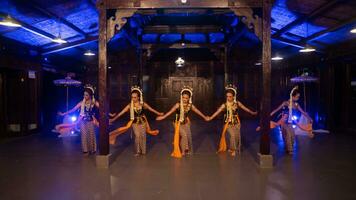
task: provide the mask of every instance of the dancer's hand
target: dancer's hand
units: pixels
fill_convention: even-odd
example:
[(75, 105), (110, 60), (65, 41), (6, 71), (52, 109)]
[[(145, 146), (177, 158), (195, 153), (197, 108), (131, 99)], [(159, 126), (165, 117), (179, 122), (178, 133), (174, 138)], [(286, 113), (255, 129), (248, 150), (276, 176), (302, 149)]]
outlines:
[(155, 120), (160, 121), (164, 119), (163, 116), (159, 116), (155, 118), (157, 119)]
[(211, 117), (210, 116), (206, 116), (205, 118), (205, 122), (206, 120), (207, 122), (211, 120)]
[(163, 116), (165, 114), (163, 112), (159, 112), (158, 115), (159, 116)]
[(251, 112), (251, 115), (255, 115), (254, 116), (258, 114), (258, 112), (254, 111), (256, 112)]

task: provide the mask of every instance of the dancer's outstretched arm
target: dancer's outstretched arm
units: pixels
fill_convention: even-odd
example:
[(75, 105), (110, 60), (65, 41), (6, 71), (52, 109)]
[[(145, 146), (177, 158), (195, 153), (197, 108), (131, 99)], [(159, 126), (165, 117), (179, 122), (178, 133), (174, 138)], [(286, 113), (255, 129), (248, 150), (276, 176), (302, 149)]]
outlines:
[(95, 105), (98, 109), (99, 107), (99, 102), (97, 101), (95, 101)]
[(283, 108), (284, 106), (288, 106), (288, 104), (285, 100), (284, 102), (281, 102), (283, 103), (270, 113), (270, 116), (272, 116), (277, 112)]
[(209, 119), (209, 117), (205, 116), (200, 110), (193, 105), (192, 106), (192, 111), (193, 111), (201, 117), (206, 121), (210, 120)]
[(159, 116), (155, 119), (159, 121), (164, 119), (170, 115), (174, 112), (179, 108), (179, 103), (176, 103), (171, 109), (171, 110), (167, 112), (167, 113), (162, 116)]
[(238, 106), (242, 108), (242, 110), (244, 110), (246, 112), (250, 113), (252, 115), (257, 115), (257, 112), (253, 111), (252, 111), (245, 106), (239, 101), (238, 102)]
[(305, 112), (298, 104), (297, 108), (302, 114), (310, 120), (310, 122), (313, 122), (312, 118), (309, 116), (307, 112)]
[(216, 111), (213, 115), (209, 117), (208, 121), (212, 120), (213, 119), (222, 112), (224, 111), (225, 107), (225, 106), (223, 103)]
[(165, 114), (161, 112), (159, 112), (151, 107), (146, 103), (143, 104), (143, 105), (145, 109), (147, 109), (151, 112), (159, 116), (163, 116)]
[(81, 107), (81, 103), (83, 102), (79, 102), (77, 105), (70, 110), (66, 112), (62, 113), (63, 112), (58, 112), (58, 115), (63, 116), (64, 116), (73, 112), (77, 110)]
[(111, 123), (115, 121), (125, 113), (128, 111), (129, 111), (130, 107), (130, 104), (128, 104), (121, 112), (111, 119), (109, 120), (110, 122)]

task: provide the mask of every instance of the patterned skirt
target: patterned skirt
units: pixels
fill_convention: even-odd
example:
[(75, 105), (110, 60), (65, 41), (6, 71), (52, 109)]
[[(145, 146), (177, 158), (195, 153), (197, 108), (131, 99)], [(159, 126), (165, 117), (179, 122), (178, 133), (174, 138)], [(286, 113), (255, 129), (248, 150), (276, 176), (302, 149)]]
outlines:
[(146, 123), (133, 123), (132, 125), (134, 134), (135, 136), (135, 149), (136, 153), (146, 154)]
[(82, 151), (85, 152), (89, 152), (93, 153), (96, 152), (97, 147), (96, 140), (94, 123), (93, 121), (89, 121), (81, 120), (80, 123), (81, 141), (82, 147)]

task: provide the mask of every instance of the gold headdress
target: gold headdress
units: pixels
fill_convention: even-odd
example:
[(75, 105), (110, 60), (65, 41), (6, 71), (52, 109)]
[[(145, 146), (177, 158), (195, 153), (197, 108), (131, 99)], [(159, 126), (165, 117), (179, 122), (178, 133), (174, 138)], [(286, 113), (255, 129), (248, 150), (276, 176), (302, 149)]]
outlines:
[(184, 109), (182, 95), (183, 97), (183, 92), (187, 91), (188, 92), (190, 93), (189, 104), (192, 104), (193, 89), (192, 88), (188, 86), (184, 86), (181, 91), (180, 94), (180, 116), (179, 120), (180, 122), (184, 122)]
[(225, 87), (225, 91), (230, 90), (232, 90), (234, 93), (234, 101), (236, 104), (237, 100), (237, 90), (236, 86), (233, 85), (233, 84), (229, 84)]
[(88, 84), (87, 83), (84, 87), (84, 89), (88, 89), (91, 90), (93, 95), (94, 95), (95, 91), (95, 89), (92, 85)]
[[(92, 96), (91, 101), (89, 105), (91, 106), (89, 107), (93, 107), (94, 106), (96, 101), (95, 99), (94, 92), (95, 94), (95, 89), (92, 85), (88, 84), (87, 83), (84, 87), (84, 89), (90, 89), (88, 90), (92, 91)], [(81, 104), (80, 116), (83, 116), (84, 114), (85, 103), (85, 99), (83, 97), (83, 100)]]
[[(224, 122), (234, 122), (233, 111), (233, 104), (229, 103), (226, 100), (226, 121)], [(237, 90), (236, 86), (233, 85), (233, 84), (229, 84), (225, 87), (225, 91), (232, 90), (234, 93), (234, 101), (233, 99), (234, 104), (237, 103)]]
[[(135, 85), (136, 86), (132, 86), (131, 89), (131, 94), (134, 91), (138, 91), (140, 95), (140, 103), (142, 107), (144, 103), (143, 100), (143, 94), (142, 90), (139, 86)], [(134, 104), (132, 100), (131, 99), (130, 112), (130, 120), (134, 120)]]

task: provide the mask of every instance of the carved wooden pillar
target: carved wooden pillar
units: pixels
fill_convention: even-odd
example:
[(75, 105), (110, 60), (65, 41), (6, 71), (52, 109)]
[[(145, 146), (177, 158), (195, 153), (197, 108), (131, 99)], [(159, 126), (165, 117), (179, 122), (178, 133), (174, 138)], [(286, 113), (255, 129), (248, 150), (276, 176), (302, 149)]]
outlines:
[(105, 1), (101, 1), (98, 6), (99, 10), (99, 62), (98, 79), (99, 101), (100, 106), (99, 111), (99, 116), (100, 114), (99, 121), (100, 126), (99, 129), (99, 155), (109, 155), (109, 149), (108, 126), (108, 116), (109, 104), (107, 92), (108, 87), (107, 86), (107, 28), (107, 13)]
[(263, 92), (261, 106), (261, 128), (262, 134), (260, 144), (260, 154), (265, 155), (270, 154), (270, 124), (271, 90), (271, 4), (270, 0), (263, 0), (263, 19), (262, 24), (263, 28), (262, 37), (262, 43), (263, 45), (262, 56), (263, 67), (262, 71), (263, 87)]

